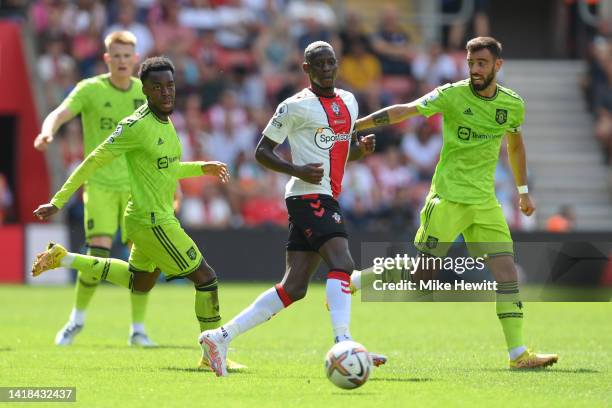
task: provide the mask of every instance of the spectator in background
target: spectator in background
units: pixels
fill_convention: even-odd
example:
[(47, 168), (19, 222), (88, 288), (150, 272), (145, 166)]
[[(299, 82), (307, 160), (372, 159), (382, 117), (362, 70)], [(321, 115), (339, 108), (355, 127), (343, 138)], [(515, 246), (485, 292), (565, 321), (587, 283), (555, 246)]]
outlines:
[(560, 233), (564, 233), (569, 232), (574, 229), (576, 221), (576, 216), (574, 208), (570, 205), (562, 205), (557, 214), (552, 215), (546, 222), (546, 230), (549, 232)]
[(364, 25), (362, 16), (356, 9), (348, 9), (343, 27), (339, 34), (342, 47), (342, 55), (350, 54), (352, 45), (356, 43), (365, 45), (367, 52), (371, 53), (373, 52), (371, 44), (370, 38)]
[[(322, 29), (332, 30), (337, 22), (335, 14), (332, 8), (326, 2), (319, 0), (292, 0), (288, 5), (285, 12), (290, 24), (292, 36), (297, 39), (304, 35), (309, 30), (306, 26), (309, 21), (313, 21), (321, 25)], [(301, 51), (306, 47), (300, 47)]]
[(29, 19), (37, 35), (39, 35), (45, 32), (49, 33), (50, 30), (57, 29), (61, 30), (61, 16), (62, 0), (35, 0), (29, 10)]
[(268, 78), (272, 81), (278, 82), (278, 75), (283, 76), (288, 70), (291, 64), (299, 55), (297, 47), (295, 42), (290, 35), (288, 21), (284, 19), (280, 18), (273, 22), (271, 26), (264, 26), (254, 45), (254, 55), (256, 64), (264, 78)]
[(184, 195), (180, 216), (182, 221), (186, 226), (194, 228), (207, 228), (222, 229), (228, 227), (231, 219), (231, 209), (221, 193), (219, 186), (215, 183), (208, 182), (203, 184), (199, 195)]
[(62, 36), (53, 35), (46, 38), (45, 52), (38, 60), (38, 72), (40, 77), (43, 82), (46, 102), (47, 106), (55, 106), (63, 99), (74, 85), (74, 76), (76, 64), (73, 58), (66, 53), (65, 45), (66, 41)]
[(76, 36), (79, 34), (93, 31), (101, 34), (104, 30), (106, 22), (106, 12), (105, 8), (99, 0), (78, 0), (71, 2), (66, 2), (67, 6), (62, 16), (62, 25), (65, 33), (71, 36)]
[(204, 143), (205, 149), (210, 155), (218, 160), (228, 164), (229, 167), (234, 166), (237, 157), (240, 152), (244, 152), (250, 154), (254, 151), (255, 143), (255, 130), (249, 120), (248, 114), (245, 108), (240, 103), (236, 92), (232, 90), (226, 90), (222, 95), (218, 104), (215, 104), (209, 111), (209, 115), (211, 127), (211, 135)]
[(432, 117), (427, 119), (417, 118), (415, 127), (403, 136), (401, 146), (402, 151), (411, 167), (415, 170), (418, 180), (423, 181), (430, 180), (433, 176), (439, 157), (442, 144), (442, 136), (440, 132), (440, 126), (437, 122), (440, 118)]
[(4, 174), (0, 173), (0, 226), (4, 225), (12, 218), (12, 214), (13, 196), (11, 192), (9, 187), (8, 182)]
[(178, 18), (181, 7), (177, 0), (160, 0), (159, 6), (151, 9), (149, 16), (149, 23), (152, 30), (156, 46), (155, 53), (165, 55), (171, 48), (173, 44), (181, 44), (185, 49), (190, 49), (196, 39), (196, 35), (193, 29), (180, 25)]
[(250, 110), (262, 109), (266, 104), (266, 91), (265, 84), (260, 75), (259, 75), (248, 66), (240, 64), (233, 67), (230, 73), (230, 80), (239, 100)]
[(391, 4), (386, 4), (382, 9), (378, 31), (372, 36), (372, 46), (379, 58), (382, 66), (382, 70), (385, 75), (412, 75), (411, 63), (414, 56), (414, 50), (412, 49), (410, 37), (401, 25), (399, 18), (399, 12), (396, 6)]
[(423, 50), (419, 52), (413, 62), (413, 75), (420, 85), (419, 94), (424, 94), (441, 84), (454, 82), (460, 78), (458, 69), (455, 62), (443, 49), (440, 43), (432, 43)]
[(381, 65), (377, 57), (367, 51), (367, 44), (361, 40), (355, 40), (350, 43), (350, 46), (343, 58), (338, 73), (339, 80), (347, 87), (355, 93), (358, 99), (363, 94), (373, 89), (377, 92), (380, 88), (380, 83), (382, 76), (382, 72)]
[[(456, 21), (449, 26), (443, 26), (443, 33), (442, 34), (444, 46), (451, 50), (463, 50), (467, 39), (480, 36), (490, 36), (490, 30), (489, 12), (490, 8), (490, 0), (474, 0), (474, 11), (472, 19), (468, 23), (461, 21)], [(465, 2), (462, 0), (441, 0), (441, 8), (443, 13), (452, 14), (458, 14)]]
[(603, 149), (605, 164), (612, 164), (612, 90), (608, 89), (607, 95), (603, 100), (601, 105), (598, 109), (597, 112), (595, 128), (595, 134), (602, 146)]
[(151, 32), (147, 26), (135, 20), (137, 11), (133, 1), (131, 0), (120, 0), (118, 7), (118, 21), (106, 29), (104, 33), (104, 37), (110, 33), (116, 31), (130, 31), (137, 37), (136, 49), (136, 53), (143, 59), (147, 58), (154, 48), (154, 40)]

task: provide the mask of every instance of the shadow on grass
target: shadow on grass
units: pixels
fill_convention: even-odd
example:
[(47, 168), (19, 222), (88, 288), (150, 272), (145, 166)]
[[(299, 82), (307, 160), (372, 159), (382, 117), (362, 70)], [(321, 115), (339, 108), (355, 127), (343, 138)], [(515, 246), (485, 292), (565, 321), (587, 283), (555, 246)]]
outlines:
[(384, 378), (374, 377), (376, 378), (372, 378), (368, 381), (387, 382), (426, 382), (435, 381), (431, 378)]
[[(196, 368), (176, 367), (164, 367), (160, 369), (166, 371), (183, 372), (200, 373), (212, 375), (214, 374), (210, 371)], [(228, 369), (228, 373), (233, 374), (250, 374), (249, 372), (244, 370), (240, 370)]]
[(373, 392), (357, 391), (349, 389), (350, 390), (332, 392), (331, 394), (335, 396), (346, 396), (350, 397), (365, 396), (371, 396), (380, 395), (380, 393)]
[(10, 347), (0, 347), (0, 352), (5, 352), (14, 351), (14, 349)]
[(198, 349), (198, 346), (184, 345), (159, 345), (151, 347), (146, 347), (136, 346), (132, 347), (124, 345), (91, 345), (98, 349), (125, 349), (148, 350), (171, 349), (177, 349), (194, 350)]
[(585, 368), (578, 368), (574, 369), (549, 367), (547, 368), (543, 368), (524, 370), (512, 370), (501, 368), (496, 369), (492, 369), (470, 370), (471, 371), (478, 371), (499, 372), (503, 372), (515, 374), (541, 373), (545, 372), (556, 373), (579, 374), (597, 374), (601, 372), (593, 369)]

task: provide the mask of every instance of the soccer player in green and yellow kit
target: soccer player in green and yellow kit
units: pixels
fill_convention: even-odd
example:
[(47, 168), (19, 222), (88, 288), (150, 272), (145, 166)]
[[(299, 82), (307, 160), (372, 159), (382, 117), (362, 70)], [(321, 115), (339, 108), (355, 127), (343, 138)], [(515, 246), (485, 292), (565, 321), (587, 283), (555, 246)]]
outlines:
[[(497, 281), (496, 308), (506, 340), (511, 368), (534, 368), (550, 366), (558, 361), (556, 354), (538, 354), (526, 349), (523, 337), (523, 308), (519, 293), (516, 268), (514, 263), (512, 239), (501, 207), (495, 196), (494, 176), (503, 137), (507, 137), (509, 159), (519, 193), (519, 207), (529, 217), (535, 212), (535, 206), (527, 191), (526, 157), (521, 128), (524, 116), (524, 102), (515, 92), (496, 83), (496, 74), (502, 66), (501, 43), (490, 37), (478, 37), (469, 41), (466, 47), (470, 78), (456, 83), (443, 85), (414, 102), (387, 107), (357, 121), (356, 130), (363, 130), (400, 122), (417, 115), (431, 116), (440, 112), (443, 116), (443, 145), (432, 183), (431, 189), (421, 213), (421, 224), (415, 238), (415, 246), (425, 256), (441, 257), (446, 255), (450, 243), (461, 233), (474, 256), (485, 256), (489, 268)], [(356, 290), (361, 287), (361, 272), (355, 271), (351, 278)], [(420, 270), (416, 274), (424, 277), (426, 271)]]
[(37, 276), (44, 271), (62, 266), (79, 269), (86, 278), (95, 282), (106, 280), (123, 287), (145, 293), (151, 291), (161, 268), (168, 280), (182, 278), (190, 279), (195, 285), (195, 312), (201, 331), (218, 327), (220, 322), (217, 282), (215, 271), (207, 264), (197, 246), (181, 227), (174, 213), (173, 203), (178, 179), (206, 175), (216, 176), (225, 183), (230, 178), (226, 165), (220, 162), (180, 162), (182, 150), (177, 134), (169, 117), (174, 108), (175, 98), (174, 67), (170, 60), (164, 57), (153, 57), (143, 62), (139, 73), (147, 103), (139, 108), (130, 116), (122, 120), (111, 135), (91, 153), (73, 173), (49, 203), (40, 206), (34, 213), (39, 219), (46, 219), (61, 209), (76, 190), (101, 168), (120, 158), (126, 158), (131, 194), (125, 214), (126, 231), (133, 243), (128, 264), (122, 260), (69, 253), (59, 244), (50, 244), (47, 250), (38, 255), (32, 269), (32, 275)]
[[(109, 34), (105, 39), (106, 52), (103, 58), (110, 72), (81, 81), (61, 104), (47, 116), (43, 123), (41, 131), (34, 143), (35, 148), (44, 152), (59, 127), (80, 113), (83, 129), (85, 155), (91, 153), (115, 128), (120, 120), (129, 115), (146, 101), (140, 80), (132, 76), (138, 57), (135, 53), (136, 37), (128, 31), (118, 31)], [(130, 193), (126, 159), (122, 157), (94, 174), (85, 184), (83, 196), (84, 202), (84, 223), (88, 255), (106, 258), (110, 255), (113, 238), (121, 225), (121, 240), (125, 243), (127, 239), (123, 222), (123, 216)], [(83, 273), (79, 272), (76, 284), (75, 303), (68, 322), (56, 335), (55, 341), (56, 345), (70, 345), (84, 326), (86, 310), (95, 292), (98, 282), (88, 279)], [(128, 345), (155, 346), (144, 330), (144, 319), (149, 295), (134, 290), (131, 294), (132, 324)]]

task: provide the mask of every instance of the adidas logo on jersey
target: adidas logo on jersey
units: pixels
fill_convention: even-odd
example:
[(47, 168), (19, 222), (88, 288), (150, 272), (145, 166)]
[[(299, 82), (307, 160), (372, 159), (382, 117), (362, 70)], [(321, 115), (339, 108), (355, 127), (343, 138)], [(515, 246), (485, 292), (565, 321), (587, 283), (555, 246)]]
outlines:
[(472, 110), (471, 112), (471, 108), (468, 107), (463, 113), (466, 115), (473, 115)]
[(158, 142), (157, 144), (160, 145), (164, 144), (164, 141), (160, 138), (159, 137)]

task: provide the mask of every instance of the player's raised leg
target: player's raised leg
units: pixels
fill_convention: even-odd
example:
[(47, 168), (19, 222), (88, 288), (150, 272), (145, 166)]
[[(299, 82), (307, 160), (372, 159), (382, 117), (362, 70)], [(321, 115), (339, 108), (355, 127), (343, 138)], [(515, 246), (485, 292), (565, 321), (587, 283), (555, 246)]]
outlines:
[[(75, 296), (74, 305), (68, 321), (57, 334), (55, 338), (55, 344), (63, 346), (72, 344), (74, 338), (82, 329), (85, 323), (86, 311), (97, 288), (99, 281), (89, 274), (78, 271), (75, 287)], [(110, 245), (106, 246), (102, 246), (100, 242), (93, 242), (88, 246), (87, 255), (102, 258), (108, 258), (110, 255)], [(96, 237), (99, 238), (106, 238), (110, 241), (110, 237)]]
[(250, 305), (231, 320), (218, 329), (205, 331), (200, 335), (199, 340), (205, 356), (209, 359), (210, 365), (218, 376), (227, 376), (227, 371), (225, 357), (227, 352), (228, 344), (236, 337), (267, 321), (273, 316), (296, 301), (302, 299), (306, 294), (310, 278), (317, 268), (321, 258), (316, 252), (309, 251), (287, 250), (286, 255), (286, 271), (283, 280), (278, 284), (264, 292)]

